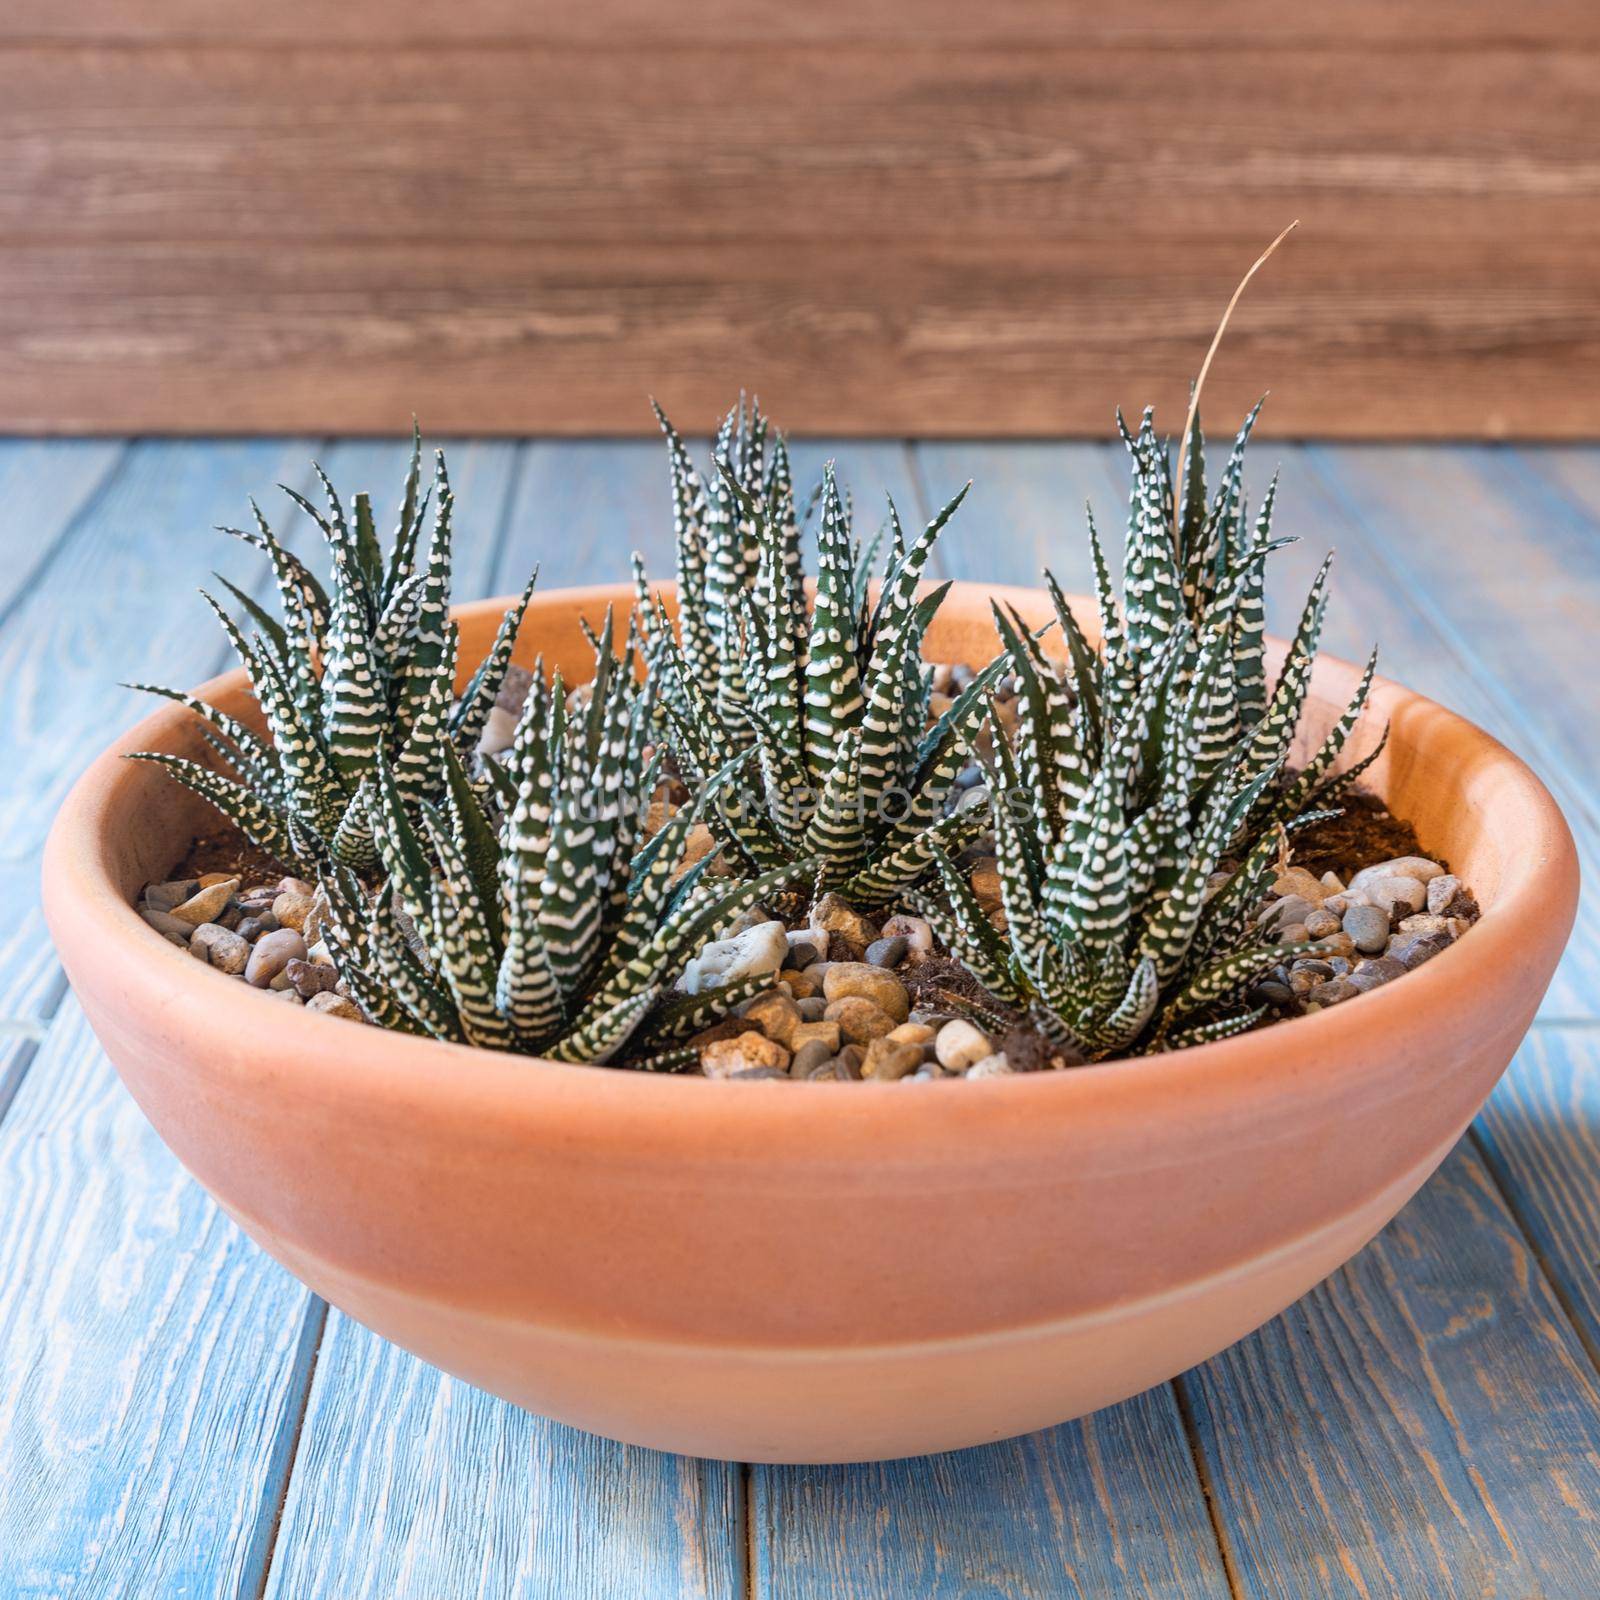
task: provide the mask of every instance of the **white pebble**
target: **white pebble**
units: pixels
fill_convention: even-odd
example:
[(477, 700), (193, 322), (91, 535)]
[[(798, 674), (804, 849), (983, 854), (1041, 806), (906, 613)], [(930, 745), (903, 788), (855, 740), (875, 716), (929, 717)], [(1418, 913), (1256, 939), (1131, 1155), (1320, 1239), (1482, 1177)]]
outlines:
[(1003, 1051), (991, 1054), (978, 1061), (970, 1067), (966, 1074), (969, 1079), (990, 1078), (1014, 1074), (1015, 1070)]
[(961, 1071), (971, 1067), (991, 1054), (993, 1047), (988, 1037), (970, 1021), (958, 1018), (945, 1024), (937, 1036), (935, 1043), (935, 1053), (941, 1065), (953, 1071)]

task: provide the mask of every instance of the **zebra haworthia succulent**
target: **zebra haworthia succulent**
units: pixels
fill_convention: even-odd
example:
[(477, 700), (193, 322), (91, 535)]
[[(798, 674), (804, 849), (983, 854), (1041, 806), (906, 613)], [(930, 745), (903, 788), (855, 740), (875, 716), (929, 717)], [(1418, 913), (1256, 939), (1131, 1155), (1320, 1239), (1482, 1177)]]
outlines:
[(1003, 934), (996, 928), (948, 855), (938, 857), (943, 896), (921, 901), (949, 944), (997, 998), (1031, 1011), (1041, 1028), (1090, 1059), (1204, 1042), (1247, 1029), (1263, 1014), (1239, 996), (1267, 967), (1321, 947), (1263, 944), (1251, 923), (1287, 834), (1327, 813), (1321, 809), (1377, 755), (1335, 776), (1332, 770), (1365, 704), (1374, 661), (1348, 708), (1297, 776), (1285, 771), (1303, 709), (1325, 608), (1328, 561), (1317, 575), (1282, 669), (1269, 691), (1265, 655), (1263, 588), (1265, 559), (1284, 542), (1270, 536), (1276, 478), (1252, 521), (1244, 502), (1242, 458), (1259, 405), (1238, 434), (1214, 494), (1207, 494), (1202, 437), (1195, 423), (1174, 527), (1172, 468), (1148, 411), (1137, 434), (1122, 430), (1134, 467), (1122, 600), (1115, 595), (1091, 514), (1089, 531), (1101, 621), (1100, 643), (1093, 648), (1053, 579), (1046, 573), (1065, 647), (1065, 663), (1049, 659), (1015, 614), (995, 613), (1020, 690), (1020, 717), (1014, 742), (997, 726), (993, 789)]
[[(821, 486), (815, 599), (807, 602), (798, 518), (785, 445), (758, 412), (739, 407), (725, 422), (715, 445), (716, 470), (708, 483), (700, 477), (682, 440), (662, 417), (670, 452), (677, 540), (678, 631), (673, 632), (635, 557), (638, 595), (670, 743), (688, 781), (697, 782), (734, 752), (747, 751), (737, 790), (709, 807), (708, 822), (729, 850), (755, 872), (815, 856), (817, 891), (833, 890), (865, 906), (882, 905), (932, 870), (938, 851), (958, 852), (989, 827), (984, 807), (950, 811), (954, 780), (969, 760), (987, 713), (987, 696), (1007, 663), (1001, 655), (929, 726), (930, 683), (920, 655), (924, 636), (950, 586), (924, 593), (922, 580), (934, 543), (967, 492), (958, 493), (915, 539), (908, 539), (891, 501), (885, 528), (865, 551), (853, 533), (851, 508), (829, 465)], [(876, 550), (887, 534), (886, 568), (875, 596), (869, 583)]]
[(442, 451), (436, 454), (433, 482), (421, 486), (421, 437), (415, 433), (396, 529), (388, 557), (383, 556), (369, 496), (357, 493), (348, 512), (331, 482), (317, 469), (326, 499), (325, 515), (291, 489), (285, 491), (316, 523), (332, 557), (331, 595), (300, 558), (282, 544), (253, 502), (255, 528), (224, 530), (267, 554), (283, 614), (276, 619), (244, 592), (222, 580), (254, 630), (250, 635), (210, 594), (205, 595), (247, 672), (271, 738), (187, 693), (149, 685), (134, 686), (187, 705), (206, 722), (205, 740), (225, 764), (223, 770), (164, 752), (141, 752), (133, 758), (159, 763), (223, 812), (257, 845), (306, 874), (331, 864), (363, 873), (377, 864), (372, 817), (378, 770), (387, 763), (396, 792), (409, 803), (440, 798), (445, 746), (470, 756), (503, 679), (533, 583), (505, 617), (493, 646), (459, 702), (453, 694), (459, 636), (449, 617), (453, 504)]
[(637, 845), (661, 764), (643, 759), (650, 698), (635, 678), (633, 643), (620, 663), (610, 653), (610, 615), (596, 639), (596, 669), (585, 704), (571, 712), (560, 676), (547, 686), (536, 677), (510, 750), (491, 772), (503, 823), (493, 826), (452, 744), (442, 745), (444, 803), (409, 809), (386, 759), (378, 763), (376, 844), (388, 874), (386, 889), (370, 900), (352, 873), (335, 870), (323, 878), (331, 910), (326, 935), (343, 977), (372, 1020), (449, 1040), (575, 1062), (606, 1063), (638, 1037), (664, 1049), (713, 1020), (753, 988), (669, 999), (666, 989), (701, 945), (806, 864), (742, 881), (709, 877), (710, 855), (680, 873), (689, 836), (721, 778), (713, 774), (700, 797)]

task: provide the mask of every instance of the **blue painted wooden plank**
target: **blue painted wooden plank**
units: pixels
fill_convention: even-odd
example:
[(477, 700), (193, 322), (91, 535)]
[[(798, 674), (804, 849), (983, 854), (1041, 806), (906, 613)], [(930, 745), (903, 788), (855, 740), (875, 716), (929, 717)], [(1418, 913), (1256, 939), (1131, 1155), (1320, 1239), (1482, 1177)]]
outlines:
[(1492, 1171), (1595, 1359), (1600, 1362), (1600, 1286), (1595, 1269), (1600, 1260), (1600, 1031), (1590, 1027), (1540, 1027), (1531, 1034), (1475, 1125), (1475, 1132)]
[(1600, 1396), (1593, 1367), (1475, 1150), (1464, 1142), (1420, 1195), (1365, 1252), (1273, 1323), (1183, 1379), (1239, 1594), (1246, 1597), (1434, 1596), (1476, 1600), (1487, 1594), (1574, 1598), (1594, 1593), (1600, 1557)]
[(0, 619), (48, 561), (60, 538), (100, 488), (126, 446), (114, 440), (36, 440), (0, 439), (0, 586)]
[(228, 648), (195, 590), (215, 567), (248, 584), (262, 581), (266, 565), (255, 553), (215, 532), (212, 524), (248, 515), (247, 495), (269, 489), (279, 479), (302, 483), (312, 451), (307, 441), (206, 442), (135, 443), (0, 628), (0, 834), (0, 1020), (36, 1027), (59, 993), (58, 971), (38, 912), (37, 865), (44, 838), (62, 796), (110, 737), (148, 710), (149, 700), (117, 686), (128, 679), (190, 685), (220, 668)]
[(904, 1461), (848, 1467), (751, 1468), (752, 1590), (764, 1600), (967, 1600), (971, 1597), (1140, 1595), (1155, 1600), (1225, 1599), (1230, 1592), (1170, 1387), (1165, 1386), (1076, 1423), (979, 1449)]
[(7, 1595), (219, 1597), (254, 1594), (276, 1497), (274, 1485), (300, 1408), (311, 1296), (256, 1249), (182, 1171), (116, 1078), (73, 999), (65, 1001), (0, 1130), (0, 1591)]
[(739, 1600), (743, 1552), (739, 1468), (627, 1447), (533, 1417), (403, 1354), (336, 1312), (331, 1314), (303, 1427), (266, 1594), (276, 1600), (541, 1600), (547, 1596), (570, 1600)]

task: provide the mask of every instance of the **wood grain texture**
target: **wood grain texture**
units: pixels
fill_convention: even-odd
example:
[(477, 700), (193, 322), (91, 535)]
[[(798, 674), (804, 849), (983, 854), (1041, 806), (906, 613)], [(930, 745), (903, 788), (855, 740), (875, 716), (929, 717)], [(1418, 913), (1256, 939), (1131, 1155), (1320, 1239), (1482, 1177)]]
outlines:
[(436, 1371), (333, 1312), (324, 1338), (266, 1594), (274, 1600), (537, 1600), (549, 1595), (568, 1600), (740, 1600), (742, 1556), (739, 1468), (623, 1446), (533, 1417)]
[[(59, 801), (87, 763), (150, 703), (118, 683), (139, 680), (187, 687), (219, 671), (229, 652), (219, 629), (193, 591), (216, 567), (248, 588), (266, 579), (265, 560), (215, 531), (214, 524), (247, 518), (249, 494), (268, 496), (279, 479), (304, 486), (313, 449), (308, 441), (132, 444), (0, 626), (0, 824), (0, 1020), (36, 1024), (59, 991), (59, 971), (38, 906), (37, 861)], [(0, 567), (29, 561), (35, 526), (0, 515)]]
[(1600, 1260), (1600, 1032), (1590, 1028), (1540, 1027), (1531, 1034), (1474, 1127), (1486, 1160), (1592, 1354), (1600, 1361), (1600, 1288), (1595, 1269)]
[(1186, 16), (1173, 4), (1129, 20), (1086, 5), (1006, 4), (980, 27), (955, 7), (715, 8), (708, 19), (621, 0), (594, 10), (481, 4), (399, 20), (356, 5), (331, 26), (305, 27), (302, 9), (198, 11), (190, 0), (127, 8), (47, 8), (28, 0), (0, 41), (0, 425), (29, 428), (396, 430), (413, 410), (444, 431), (649, 432), (642, 396), (653, 388), (687, 426), (707, 427), (730, 382), (756, 385), (797, 430), (940, 434), (1100, 432), (1117, 402), (1178, 404), (1238, 273), (1293, 214), (1305, 231), (1242, 311), (1210, 392), (1232, 409), (1269, 383), (1282, 395), (1272, 426), (1360, 434), (1580, 434), (1600, 426), (1600, 401), (1582, 375), (1600, 347), (1600, 290), (1587, 266), (1599, 241), (1600, 160), (1588, 131), (1600, 106), (1600, 36), (1570, 2), (1497, 18), (1488, 7), (1355, 5), (1293, 26), (1255, 0)]
[(1600, 1396), (1593, 1367), (1474, 1149), (1462, 1144), (1419, 1196), (1371, 1247), (1272, 1324), (1184, 1378), (1233, 1572), (1244, 1597), (1401, 1596), (1574, 1600), (1593, 1593), (1600, 1558)]
[(277, 1491), (305, 1383), (307, 1321), (317, 1315), (309, 1294), (250, 1244), (181, 1169), (122, 1088), (73, 1000), (66, 1001), (0, 1129), (0, 1542), (0, 1591), (11, 1597), (71, 1595), (81, 1600), (164, 1595), (223, 1600), (257, 1592)]
[(0, 506), (6, 508), (0, 522), (0, 618), (4, 617), (51, 556), (57, 544), (112, 471), (124, 447), (112, 441), (44, 441), (0, 440)]
[(978, 1596), (1022, 1600), (1137, 1595), (1159, 1600), (1226, 1600), (1229, 1589), (1170, 1387), (1165, 1386), (1079, 1422), (984, 1448), (899, 1462), (850, 1467), (751, 1468), (752, 1595), (760, 1600), (967, 1600)]

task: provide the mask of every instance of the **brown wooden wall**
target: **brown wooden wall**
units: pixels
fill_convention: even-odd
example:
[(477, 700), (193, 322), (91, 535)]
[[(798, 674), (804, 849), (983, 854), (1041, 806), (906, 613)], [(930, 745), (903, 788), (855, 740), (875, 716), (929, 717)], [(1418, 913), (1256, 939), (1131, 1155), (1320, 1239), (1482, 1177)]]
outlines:
[(417, 411), (431, 432), (634, 431), (650, 428), (647, 392), (698, 429), (745, 384), (796, 432), (1105, 434), (1113, 406), (1159, 402), (1176, 428), (1189, 377), (1238, 275), (1291, 216), (1303, 226), (1250, 291), (1211, 380), (1209, 414), (1230, 417), (1265, 387), (1279, 433), (1578, 436), (1600, 434), (1600, 10), (1593, 0), (1406, 0), (1042, 3), (1038, 0), (574, 0), (468, 0), (412, 5), (386, 0), (9, 0), (0, 11), (0, 427), (32, 431), (397, 430)]

